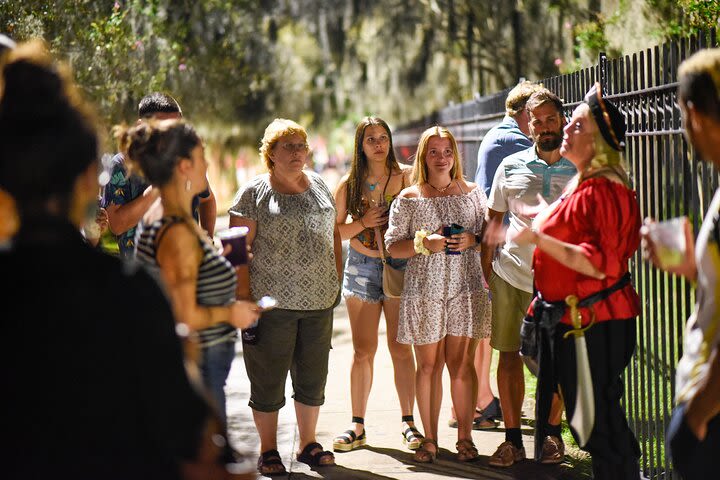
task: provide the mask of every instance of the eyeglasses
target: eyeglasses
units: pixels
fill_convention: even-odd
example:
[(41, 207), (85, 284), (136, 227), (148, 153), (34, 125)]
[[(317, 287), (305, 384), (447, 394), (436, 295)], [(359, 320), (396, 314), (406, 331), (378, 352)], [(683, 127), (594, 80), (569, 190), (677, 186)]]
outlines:
[(378, 145), (385, 144), (389, 141), (389, 137), (386, 135), (382, 135), (378, 137), (369, 137), (365, 138), (365, 142), (372, 146)]
[(309, 147), (307, 143), (283, 143), (278, 145), (285, 150), (291, 153), (300, 152), (308, 152)]

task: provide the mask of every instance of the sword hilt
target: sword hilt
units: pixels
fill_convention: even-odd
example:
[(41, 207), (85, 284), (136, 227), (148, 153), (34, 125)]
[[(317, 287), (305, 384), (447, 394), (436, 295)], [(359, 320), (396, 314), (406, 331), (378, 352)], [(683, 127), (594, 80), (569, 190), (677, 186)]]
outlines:
[(582, 328), (582, 315), (577, 307), (579, 300), (577, 296), (573, 295), (569, 295), (565, 298), (565, 302), (570, 308), (570, 318), (573, 325), (574, 329), (570, 330), (563, 335), (564, 340), (573, 334), (576, 337), (584, 335), (584, 332), (594, 324), (595, 320), (594, 312), (592, 312), (590, 324)]

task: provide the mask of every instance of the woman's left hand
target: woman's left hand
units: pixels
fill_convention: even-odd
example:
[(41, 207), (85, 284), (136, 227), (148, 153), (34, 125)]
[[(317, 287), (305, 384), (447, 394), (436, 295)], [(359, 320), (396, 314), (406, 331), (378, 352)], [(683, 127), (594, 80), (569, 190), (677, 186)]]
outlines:
[(461, 252), (466, 250), (470, 248), (474, 248), (477, 244), (475, 240), (475, 235), (469, 232), (463, 232), (458, 234), (454, 234), (447, 238), (447, 248), (452, 251)]
[(537, 233), (533, 229), (529, 227), (525, 227), (509, 239), (518, 245), (522, 246), (536, 243), (537, 239)]

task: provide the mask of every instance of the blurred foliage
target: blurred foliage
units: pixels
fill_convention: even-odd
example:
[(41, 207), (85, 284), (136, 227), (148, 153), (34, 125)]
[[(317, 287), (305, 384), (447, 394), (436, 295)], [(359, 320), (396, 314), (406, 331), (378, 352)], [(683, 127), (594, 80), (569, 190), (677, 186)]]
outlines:
[(609, 45), (605, 33), (604, 22), (599, 18), (598, 20), (585, 22), (578, 24), (575, 28), (577, 44), (576, 49), (579, 51), (584, 50), (596, 56), (601, 52), (605, 52)]
[(718, 27), (718, 23), (720, 19), (720, 2), (716, 0), (646, 0), (650, 8), (659, 14), (664, 21), (654, 33), (660, 38), (679, 37), (687, 36), (699, 33), (700, 31)]
[(19, 41), (37, 36), (44, 37), (54, 51), (69, 61), (78, 81), (98, 107), (108, 126), (121, 121), (133, 122), (138, 100), (149, 91), (162, 90), (172, 93), (207, 140), (222, 149), (235, 150), (241, 145), (256, 145), (265, 125), (276, 116), (289, 117), (328, 137), (335, 128), (350, 128), (350, 139), (354, 123), (365, 114), (377, 114), (395, 125), (420, 117), (447, 104), (498, 91), (514, 84), (519, 78), (540, 79), (594, 63), (600, 50), (612, 55), (622, 53), (623, 39), (608, 29), (633, 31), (634, 13), (628, 13), (631, 4), (644, 6), (644, 16), (655, 20), (653, 33), (665, 37), (717, 25), (720, 2), (695, 0), (645, 0), (641, 2), (586, 0), (331, 0), (0, 0), (0, 29)]

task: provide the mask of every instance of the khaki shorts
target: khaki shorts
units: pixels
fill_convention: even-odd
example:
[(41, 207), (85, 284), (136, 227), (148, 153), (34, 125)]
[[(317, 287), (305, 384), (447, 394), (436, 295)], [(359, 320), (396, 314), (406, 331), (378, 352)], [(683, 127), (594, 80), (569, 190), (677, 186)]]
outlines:
[(297, 402), (310, 406), (321, 406), (325, 401), (324, 393), (328, 370), (329, 351), (331, 347), (333, 316), (333, 307), (322, 310), (305, 311), (276, 309), (264, 312), (259, 320), (257, 331), (257, 344), (253, 345), (243, 344), (243, 356), (251, 387), (249, 406), (257, 411), (268, 412), (277, 411), (285, 405), (285, 389), (287, 374), (290, 373), (294, 392), (293, 397)]
[(517, 289), (493, 272), (490, 276), (489, 285), (492, 297), (492, 327), (490, 341), (491, 347), (501, 352), (514, 352), (520, 350), (520, 328), (532, 299), (532, 293)]

